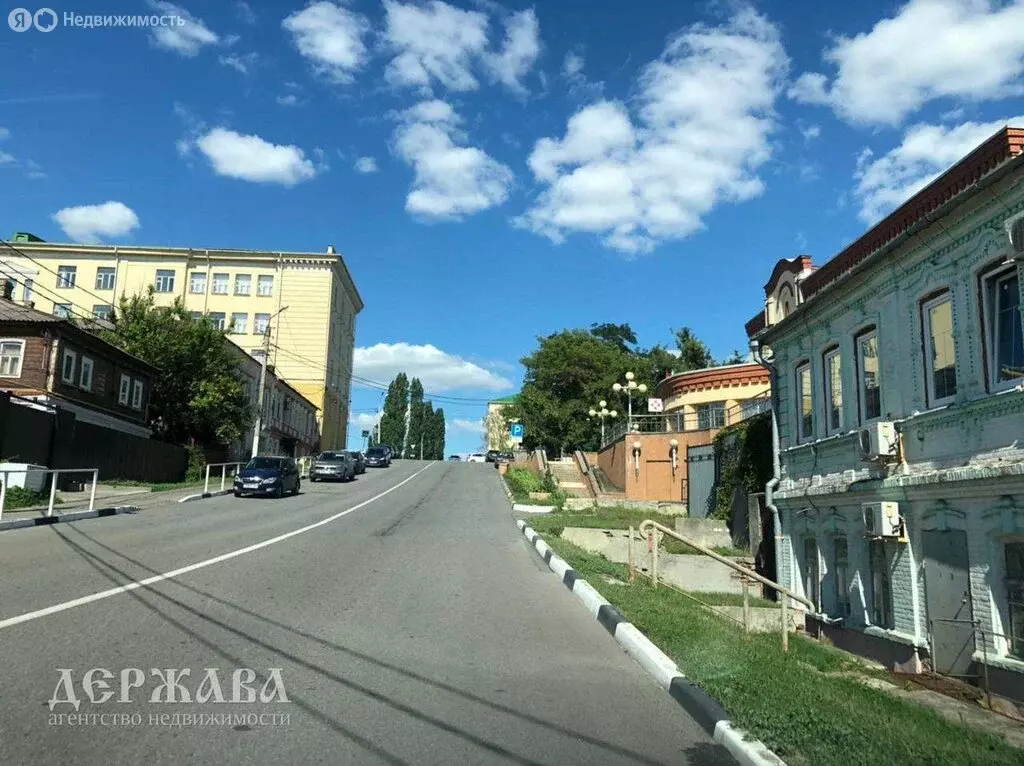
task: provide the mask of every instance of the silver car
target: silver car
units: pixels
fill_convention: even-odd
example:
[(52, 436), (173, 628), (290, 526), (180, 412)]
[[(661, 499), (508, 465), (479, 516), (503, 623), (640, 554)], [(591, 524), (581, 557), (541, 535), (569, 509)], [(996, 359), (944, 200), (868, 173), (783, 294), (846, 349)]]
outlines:
[(350, 481), (355, 478), (356, 464), (350, 455), (344, 451), (321, 452), (314, 460), (310, 468), (309, 475), (310, 482), (315, 482), (323, 480)]

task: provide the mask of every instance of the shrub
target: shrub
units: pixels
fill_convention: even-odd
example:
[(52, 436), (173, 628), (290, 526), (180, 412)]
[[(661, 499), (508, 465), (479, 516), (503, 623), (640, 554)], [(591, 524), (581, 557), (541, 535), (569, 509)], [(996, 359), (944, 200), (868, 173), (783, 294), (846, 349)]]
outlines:
[(21, 487), (9, 487), (5, 495), (5, 510), (11, 510), (38, 505), (44, 505), (48, 503), (49, 498), (49, 494)]
[(544, 483), (538, 475), (526, 469), (513, 467), (506, 474), (506, 479), (513, 494), (517, 496), (525, 496), (532, 492), (538, 492), (545, 491), (544, 487)]
[(197, 444), (193, 443), (186, 447), (188, 455), (188, 465), (186, 473), (186, 481), (195, 482), (202, 480), (204, 476), (204, 471), (207, 460), (203, 449)]

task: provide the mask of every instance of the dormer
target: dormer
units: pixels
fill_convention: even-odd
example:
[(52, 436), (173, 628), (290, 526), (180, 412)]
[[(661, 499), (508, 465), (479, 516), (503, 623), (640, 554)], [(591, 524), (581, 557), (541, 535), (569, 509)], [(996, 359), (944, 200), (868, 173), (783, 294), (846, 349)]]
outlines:
[(746, 324), (748, 337), (752, 337), (766, 327), (779, 323), (804, 302), (802, 284), (816, 269), (812, 263), (811, 257), (807, 255), (800, 255), (790, 259), (781, 259), (775, 266), (768, 282), (764, 285), (765, 297), (764, 310)]

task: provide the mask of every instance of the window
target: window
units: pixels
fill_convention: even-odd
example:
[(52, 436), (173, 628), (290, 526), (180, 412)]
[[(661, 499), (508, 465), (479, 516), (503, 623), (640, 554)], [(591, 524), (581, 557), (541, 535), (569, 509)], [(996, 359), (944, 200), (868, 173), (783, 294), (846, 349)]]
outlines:
[(161, 269), (156, 270), (155, 291), (159, 293), (170, 293), (174, 291), (175, 279), (175, 274), (173, 270)]
[(213, 287), (212, 292), (213, 294), (224, 295), (228, 294), (229, 276), (227, 273), (213, 273)]
[(1019, 278), (1015, 267), (984, 278), (983, 288), (985, 315), (986, 348), (988, 363), (988, 378), (992, 388), (1005, 388), (1024, 376), (1024, 335), (1022, 331), (1022, 310), (1020, 301)]
[(142, 410), (143, 390), (143, 382), (139, 380), (135, 380), (133, 383), (132, 408), (138, 410)]
[(787, 318), (792, 311), (794, 306), (793, 293), (792, 288), (787, 284), (783, 284), (778, 292), (778, 297), (780, 320)]
[(725, 423), (725, 402), (713, 402), (696, 406), (696, 410), (699, 430), (706, 430), (724, 427)]
[(199, 272), (195, 271), (190, 274), (189, 291), (192, 294), (205, 294), (207, 286), (207, 276), (205, 272)]
[(257, 290), (259, 296), (273, 296), (273, 283), (274, 279), (273, 275), (261, 275), (258, 277)]
[(190, 314), (192, 319), (196, 321), (201, 321), (203, 317), (203, 312), (197, 311), (191, 311)]
[(268, 329), (270, 318), (270, 314), (266, 313), (256, 313), (254, 317), (253, 333), (257, 335), (265, 335)]
[(53, 315), (65, 319), (70, 319), (72, 315), (72, 305), (68, 303), (55, 303), (53, 307)]
[(881, 417), (881, 396), (880, 391), (878, 346), (877, 331), (872, 329), (860, 334), (856, 339), (859, 404), (859, 412), (861, 424)]
[(237, 274), (235, 278), (235, 287), (234, 289), (235, 295), (246, 296), (250, 295), (251, 289), (251, 275), (247, 274)]
[(818, 588), (819, 584), (819, 578), (818, 574), (819, 568), (817, 543), (815, 539), (809, 537), (804, 539), (804, 588), (805, 596), (817, 605), (819, 604)]
[(1007, 594), (1009, 619), (1010, 653), (1024, 660), (1024, 542), (1014, 542), (1005, 544), (1005, 566), (1006, 578), (1005, 582)]
[(129, 402), (132, 382), (130, 377), (125, 374), (121, 374), (120, 379), (118, 401), (120, 405), (128, 406)]
[(96, 318), (104, 320), (109, 320), (112, 313), (112, 306), (107, 304), (97, 304), (93, 306), (93, 314)]
[(74, 383), (74, 378), (75, 364), (77, 356), (75, 352), (68, 349), (63, 351), (61, 374), (61, 380), (65, 383)]
[(88, 391), (92, 390), (93, 368), (93, 359), (83, 356), (81, 360), (78, 385), (82, 389)]
[(112, 267), (98, 267), (97, 272), (95, 286), (96, 290), (113, 290), (115, 285), (115, 269)]
[(869, 566), (871, 577), (872, 605), (871, 623), (876, 626), (886, 628), (892, 628), (893, 622), (891, 583), (891, 577), (888, 553), (885, 542), (881, 540), (873, 540), (868, 543), (869, 547)]
[(841, 617), (848, 617), (851, 613), (851, 604), (849, 594), (849, 566), (848, 545), (846, 537), (835, 537), (833, 542), (834, 550), (834, 557), (833, 572), (835, 599), (835, 613)]
[(955, 367), (956, 357), (953, 331), (952, 296), (947, 292), (922, 304), (923, 324), (923, 332), (925, 343), (925, 362), (929, 403), (933, 405), (942, 403), (954, 396), (957, 390), (956, 371)]
[(231, 316), (231, 332), (234, 334), (245, 334), (246, 332), (247, 319), (248, 315), (247, 313), (233, 313)]
[(17, 378), (21, 376), (22, 361), (23, 361), (25, 340), (0, 340), (0, 377), (7, 378)]
[(825, 380), (826, 424), (826, 430), (830, 433), (840, 432), (843, 424), (842, 407), (842, 392), (841, 359), (838, 347), (826, 352), (823, 356)]
[(58, 275), (56, 287), (61, 288), (72, 288), (75, 286), (77, 274), (77, 266), (59, 265), (57, 270)]
[(23, 283), (23, 300), (27, 302), (31, 300), (33, 294), (34, 280), (30, 279), (25, 279)]
[(814, 433), (813, 420), (813, 389), (810, 363), (805, 362), (797, 367), (796, 374), (796, 385), (798, 424), (797, 434), (800, 441), (812, 438)]
[(209, 317), (216, 329), (224, 331), (226, 321), (224, 312), (211, 312)]

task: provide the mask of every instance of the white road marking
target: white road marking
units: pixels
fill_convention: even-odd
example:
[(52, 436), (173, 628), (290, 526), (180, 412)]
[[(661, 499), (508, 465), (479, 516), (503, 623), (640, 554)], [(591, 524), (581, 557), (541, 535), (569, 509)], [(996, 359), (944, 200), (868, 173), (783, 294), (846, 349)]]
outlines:
[(125, 593), (176, 577), (253, 552), (323, 526), (360, 509), (374, 502), (396, 490), (412, 480), (432, 466), (428, 465), (402, 481), (386, 490), (354, 506), (322, 520), (281, 535), (206, 560), (130, 583), (6, 619), (0, 621), (0, 630)]

